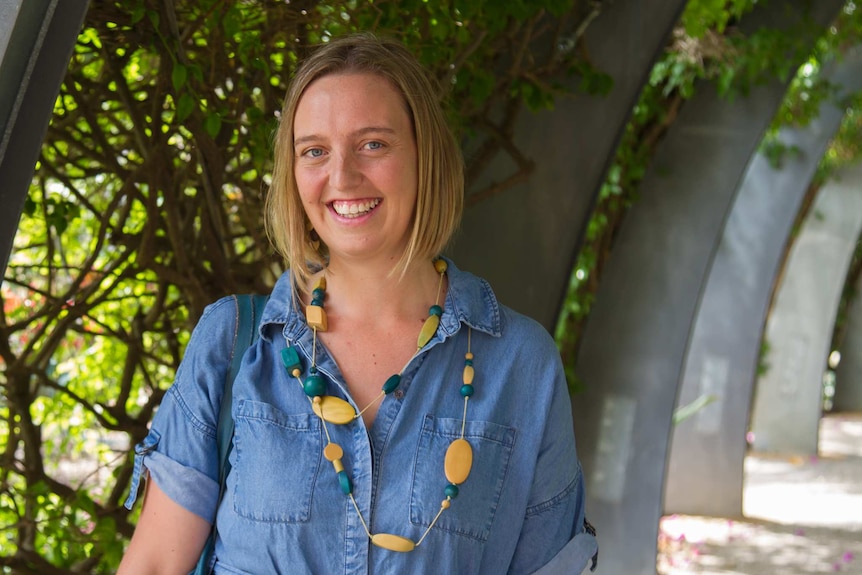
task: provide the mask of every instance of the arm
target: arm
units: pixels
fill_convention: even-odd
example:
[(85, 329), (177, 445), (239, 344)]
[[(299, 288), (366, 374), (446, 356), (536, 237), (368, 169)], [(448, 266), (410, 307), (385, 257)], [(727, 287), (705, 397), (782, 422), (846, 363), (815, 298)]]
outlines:
[(116, 575), (166, 575), (171, 574), (184, 575), (190, 572), (195, 566), (210, 530), (210, 524), (204, 519), (180, 506), (169, 498), (152, 479), (147, 484), (143, 507), (133, 536)]
[(541, 411), (546, 414), (540, 447), (537, 453), (530, 493), (530, 498), (509, 572), (519, 575), (530, 573), (549, 575), (580, 573), (595, 551), (595, 538), (586, 532), (584, 524), (585, 508), (585, 481), (577, 455), (571, 409), (571, 402), (562, 365), (557, 351), (552, 342), (545, 346), (547, 351), (536, 351), (532, 356), (544, 358), (539, 365), (545, 367), (534, 366), (532, 370), (550, 393)]

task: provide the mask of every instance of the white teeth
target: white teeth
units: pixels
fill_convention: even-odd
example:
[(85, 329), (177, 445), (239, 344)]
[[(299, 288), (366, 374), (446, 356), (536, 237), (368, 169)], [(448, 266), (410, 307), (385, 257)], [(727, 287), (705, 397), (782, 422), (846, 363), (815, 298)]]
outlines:
[(347, 217), (357, 217), (366, 213), (373, 209), (381, 202), (380, 198), (357, 203), (356, 202), (336, 201), (332, 203), (333, 208), (340, 216)]

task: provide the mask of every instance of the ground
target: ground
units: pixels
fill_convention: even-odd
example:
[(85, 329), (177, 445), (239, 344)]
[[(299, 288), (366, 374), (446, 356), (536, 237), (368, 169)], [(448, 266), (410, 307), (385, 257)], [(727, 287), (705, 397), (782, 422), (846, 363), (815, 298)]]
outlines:
[(803, 575), (823, 573), (838, 573), (862, 575), (862, 413), (825, 415), (821, 423), (819, 455), (809, 457), (783, 457), (752, 453), (745, 461), (744, 519), (711, 518), (676, 515), (664, 517), (661, 522), (657, 568), (659, 575)]

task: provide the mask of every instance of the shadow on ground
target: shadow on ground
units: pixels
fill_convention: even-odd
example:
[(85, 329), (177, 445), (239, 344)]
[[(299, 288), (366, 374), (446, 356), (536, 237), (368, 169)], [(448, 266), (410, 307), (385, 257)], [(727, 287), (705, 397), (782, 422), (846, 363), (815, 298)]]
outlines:
[(840, 573), (862, 575), (862, 414), (829, 414), (822, 419), (820, 433), (820, 454), (816, 457), (784, 457), (750, 454), (745, 461), (744, 520), (675, 515), (664, 517), (661, 522), (657, 570), (660, 575), (803, 575), (821, 573)]

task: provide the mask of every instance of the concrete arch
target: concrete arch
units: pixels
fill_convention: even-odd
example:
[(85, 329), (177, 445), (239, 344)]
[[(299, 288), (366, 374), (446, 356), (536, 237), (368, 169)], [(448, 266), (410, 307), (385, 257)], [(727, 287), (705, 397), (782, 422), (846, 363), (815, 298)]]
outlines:
[(56, 98), (86, 12), (89, 0), (0, 0), (0, 183), (0, 270), (5, 270), (22, 209), (42, 143), (53, 111), (53, 105)]
[(818, 451), (818, 433), (822, 407), (822, 381), (830, 348), (834, 324), (846, 276), (862, 227), (862, 163), (842, 170), (822, 187), (791, 249), (782, 279), (766, 326), (765, 335), (770, 345), (768, 360), (772, 367), (758, 380), (750, 427), (754, 433), (754, 447), (757, 451), (816, 455)]
[[(684, 107), (659, 148), (640, 188), (641, 198), (627, 216), (606, 267), (584, 335), (577, 368), (588, 389), (574, 406), (582, 459), (588, 475), (588, 509), (602, 533), (602, 543), (616, 551), (603, 557), (607, 573), (655, 574), (656, 545), (673, 408), (691, 330), (704, 285), (739, 183), (756, 147), (784, 95), (786, 83), (774, 81), (732, 101), (719, 99), (714, 90), (704, 85)], [(835, 17), (842, 2), (807, 3), (803, 0), (772, 3), (759, 7), (741, 22), (747, 30), (757, 27), (784, 28), (807, 19), (823, 26)]]
[[(741, 516), (746, 438), (762, 334), (773, 287), (798, 210), (826, 148), (836, 132), (845, 113), (844, 109), (831, 100), (821, 105), (818, 116), (807, 127), (782, 129), (778, 140), (792, 150), (778, 169), (760, 152), (753, 158), (742, 181), (707, 278), (687, 349), (677, 402), (686, 405), (705, 395), (712, 395), (717, 399), (674, 428), (665, 491), (665, 512), (726, 517)], [(862, 89), (862, 50), (856, 49), (824, 71), (824, 76), (843, 89), (835, 100)]]
[(840, 349), (841, 360), (836, 371), (836, 390), (833, 406), (833, 411), (857, 412), (862, 411), (862, 294), (862, 277), (855, 283), (855, 291), (856, 295), (849, 308), (845, 337)]
[[(535, 114), (523, 113), (516, 127), (515, 140), (525, 156), (537, 159), (536, 168), (527, 183), (512, 187), (466, 211), (460, 235), (450, 251), (459, 265), (489, 280), (500, 301), (536, 319), (553, 332), (589, 215), (631, 111), (657, 57), (665, 47), (667, 39), (685, 4), (684, 0), (646, 0), (635, 2), (603, 3), (601, 13), (587, 28), (584, 38), (592, 64), (614, 78), (614, 87), (607, 96), (576, 95), (556, 102), (554, 110)], [(501, 159), (487, 170), (491, 174), (511, 174), (513, 166)]]

